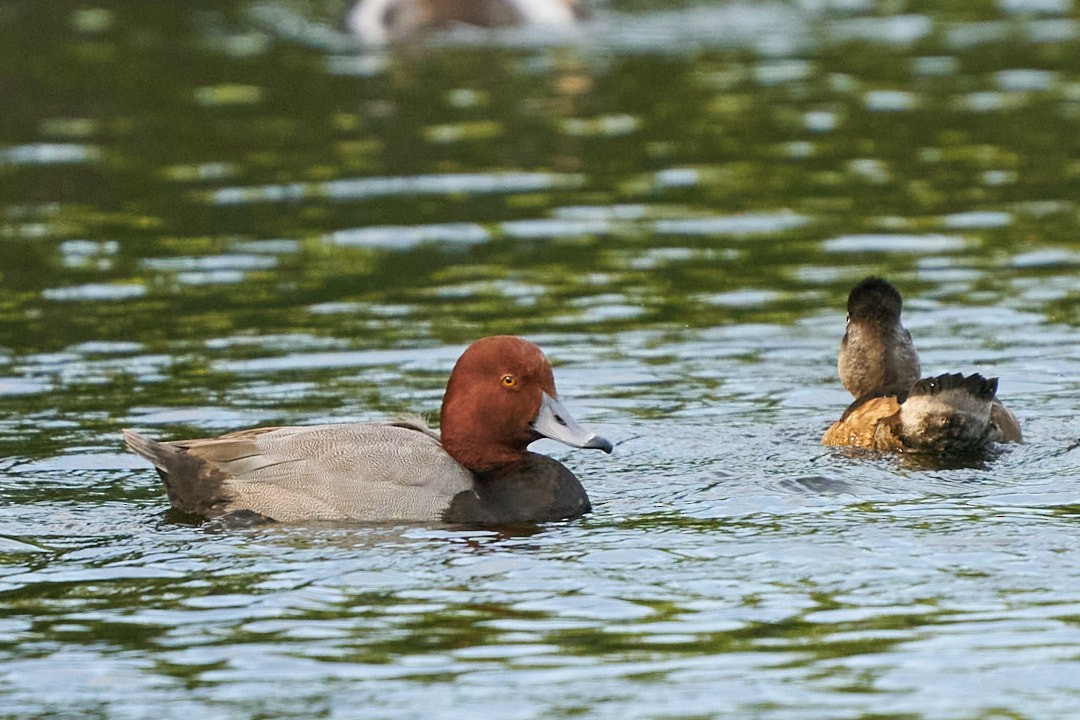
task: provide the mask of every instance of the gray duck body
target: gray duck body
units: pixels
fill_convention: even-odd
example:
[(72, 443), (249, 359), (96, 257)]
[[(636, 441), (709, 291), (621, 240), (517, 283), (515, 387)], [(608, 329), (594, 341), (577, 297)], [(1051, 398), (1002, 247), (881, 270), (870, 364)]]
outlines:
[(540, 522), (580, 515), (591, 510), (588, 497), (576, 476), (555, 460), (534, 453), (495, 472), (474, 474), (450, 457), (441, 446), (438, 434), (418, 419), (397, 422), (337, 424), (245, 430), (214, 438), (160, 442), (127, 429), (124, 434), (129, 449), (155, 464), (174, 508), (208, 518), (245, 511), (283, 522), (322, 520), (482, 523)]

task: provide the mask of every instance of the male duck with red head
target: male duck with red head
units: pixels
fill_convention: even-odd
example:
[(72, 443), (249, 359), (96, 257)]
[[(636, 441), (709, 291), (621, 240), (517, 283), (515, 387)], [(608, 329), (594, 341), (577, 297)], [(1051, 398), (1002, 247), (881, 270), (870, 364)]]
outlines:
[(208, 439), (159, 442), (127, 429), (123, 432), (129, 449), (155, 464), (174, 508), (209, 518), (246, 510), (277, 521), (325, 520), (446, 522), (503, 524), (547, 521), (580, 516), (591, 509), (587, 494), (572, 472), (555, 460), (526, 450), (531, 442), (546, 436), (574, 447), (612, 451), (612, 443), (578, 425), (558, 400), (551, 365), (537, 346), (517, 336), (495, 336), (478, 340), (462, 354), (451, 373), (442, 404), (441, 435), (418, 419), (383, 423), (358, 423), (250, 429)]
[(993, 442), (1022, 442), (1022, 436), (1016, 417), (996, 397), (998, 378), (988, 379), (979, 374), (947, 374), (920, 379), (920, 361), (910, 335), (901, 322), (902, 298), (894, 286), (879, 277), (868, 277), (856, 285), (849, 294), (847, 327), (839, 352), (838, 369), (843, 384), (856, 398), (838, 421), (834, 422), (822, 438), (823, 445), (864, 447), (878, 450), (927, 453), (948, 456), (967, 455), (980, 452)]
[(579, 0), (358, 0), (349, 13), (346, 22), (348, 29), (366, 43), (375, 45), (405, 40), (433, 31), (463, 25), (485, 28), (520, 26), (537, 26), (551, 28), (569, 28), (584, 15), (583, 3)]

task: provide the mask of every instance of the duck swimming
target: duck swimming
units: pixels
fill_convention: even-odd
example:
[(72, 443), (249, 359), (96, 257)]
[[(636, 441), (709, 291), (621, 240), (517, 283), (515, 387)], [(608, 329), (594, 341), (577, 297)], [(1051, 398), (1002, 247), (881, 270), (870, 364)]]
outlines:
[(448, 380), (441, 411), (441, 434), (418, 418), (397, 421), (247, 429), (214, 438), (159, 442), (128, 429), (123, 432), (128, 449), (152, 462), (163, 481), (172, 506), (182, 511), (210, 518), (245, 511), (279, 521), (292, 522), (309, 520), (402, 521), (435, 521), (494, 524), (540, 522), (580, 516), (592, 509), (586, 492), (574, 474), (556, 460), (526, 450), (532, 442), (545, 436), (574, 447), (612, 451), (612, 443), (578, 425), (558, 400), (551, 365), (537, 346), (516, 336), (493, 336), (476, 341), (460, 356)]
[(404, 40), (433, 30), (446, 29), (455, 25), (467, 25), (486, 28), (532, 25), (556, 28), (571, 26), (585, 14), (581, 0), (358, 0), (346, 18), (346, 27), (366, 44), (382, 44)]
[(856, 399), (827, 431), (822, 440), (823, 445), (862, 447), (888, 451), (932, 453), (944, 455), (964, 455), (980, 452), (993, 442), (1022, 442), (1022, 434), (1015, 416), (996, 397), (998, 378), (988, 379), (979, 374), (947, 374), (920, 379), (920, 361), (910, 335), (901, 322), (902, 298), (894, 286), (879, 277), (868, 277), (856, 285), (849, 294), (847, 328), (841, 344), (837, 367), (842, 383)]

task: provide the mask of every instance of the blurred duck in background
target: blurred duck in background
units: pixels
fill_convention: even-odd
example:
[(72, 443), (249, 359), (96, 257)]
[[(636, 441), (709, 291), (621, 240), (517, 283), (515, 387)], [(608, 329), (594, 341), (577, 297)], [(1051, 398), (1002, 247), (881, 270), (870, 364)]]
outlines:
[(367, 44), (383, 44), (406, 40), (431, 32), (463, 25), (485, 28), (493, 28), (530, 25), (557, 28), (568, 28), (584, 16), (583, 0), (357, 0), (346, 19), (346, 27)]
[(902, 298), (894, 286), (879, 277), (868, 277), (856, 285), (849, 294), (847, 328), (839, 351), (838, 370), (843, 384), (856, 399), (838, 421), (834, 422), (822, 439), (824, 445), (862, 447), (880, 450), (918, 452), (948, 456), (976, 454), (995, 442), (1022, 442), (1022, 436), (1016, 417), (995, 397), (999, 380), (978, 375), (947, 374), (920, 379), (921, 365), (910, 335), (901, 322)]

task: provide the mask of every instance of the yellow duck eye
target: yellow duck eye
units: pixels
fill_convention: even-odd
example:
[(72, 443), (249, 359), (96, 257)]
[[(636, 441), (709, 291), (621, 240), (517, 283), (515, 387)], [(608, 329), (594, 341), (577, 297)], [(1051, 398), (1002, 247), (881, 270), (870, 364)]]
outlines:
[(516, 378), (512, 375), (506, 374), (501, 379), (501, 383), (504, 387), (508, 388), (512, 388), (516, 386), (517, 382)]

